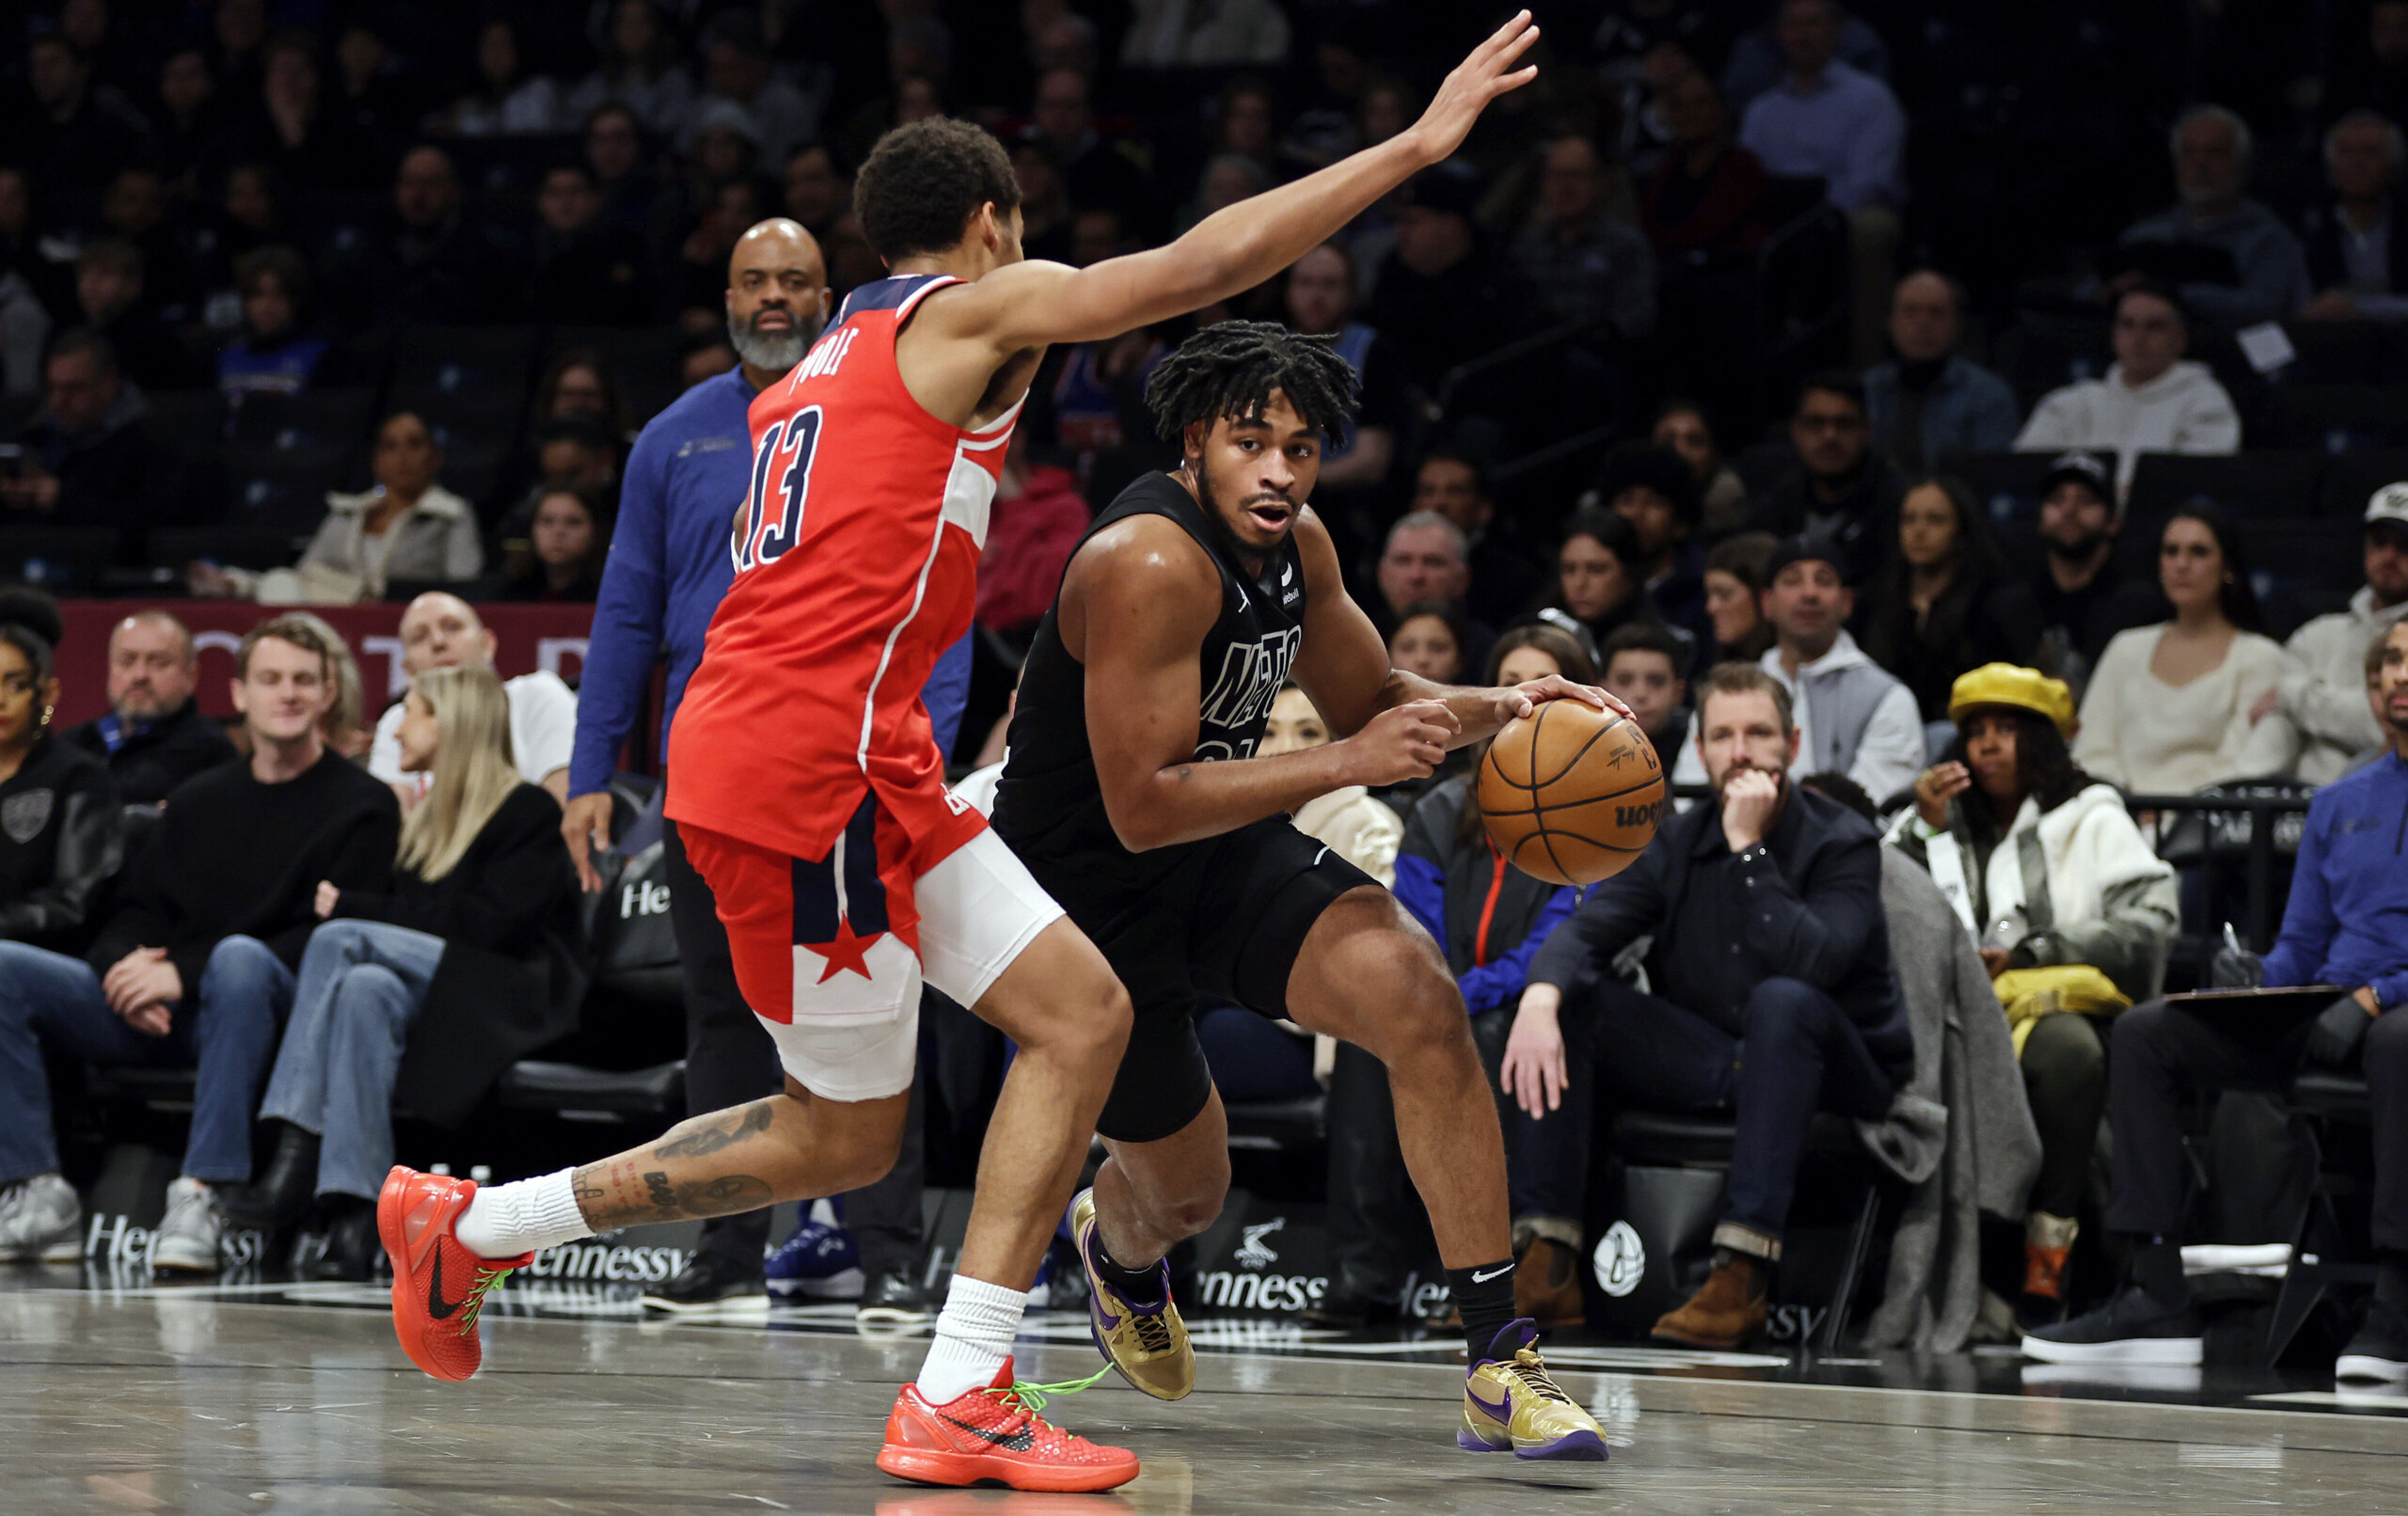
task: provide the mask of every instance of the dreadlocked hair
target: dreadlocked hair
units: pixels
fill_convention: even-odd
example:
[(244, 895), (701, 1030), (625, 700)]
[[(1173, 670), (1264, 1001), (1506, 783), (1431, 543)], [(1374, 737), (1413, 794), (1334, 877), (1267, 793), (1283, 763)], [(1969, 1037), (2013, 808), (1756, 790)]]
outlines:
[(1177, 439), (1191, 423), (1208, 426), (1219, 419), (1255, 420), (1261, 417), (1276, 389), (1306, 423), (1337, 443), (1350, 427), (1359, 390), (1358, 376), (1327, 338), (1299, 334), (1276, 323), (1229, 320), (1198, 330), (1154, 368), (1144, 395), (1163, 438)]

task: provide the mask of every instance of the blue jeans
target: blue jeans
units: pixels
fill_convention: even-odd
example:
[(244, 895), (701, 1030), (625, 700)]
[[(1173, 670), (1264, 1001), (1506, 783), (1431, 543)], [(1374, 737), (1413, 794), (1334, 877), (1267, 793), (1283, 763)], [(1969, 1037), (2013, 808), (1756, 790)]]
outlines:
[(444, 939), (412, 929), (366, 920), (334, 920), (314, 930), (303, 956), (290, 1020), (261, 1113), (322, 1135), (316, 1193), (375, 1198), (392, 1163), (391, 1098), (409, 1026), (425, 1002), (428, 987), (444, 952)]
[(1603, 1124), (1620, 1107), (1673, 1112), (1734, 1111), (1736, 1131), (1727, 1186), (1727, 1220), (1772, 1242), (1782, 1239), (1814, 1113), (1822, 1110), (1862, 1120), (1884, 1115), (1895, 1093), (1894, 1080), (1872, 1058), (1855, 1023), (1827, 993), (1800, 980), (1780, 975), (1756, 984), (1743, 1011), (1744, 1036), (1735, 1037), (1702, 1016), (1618, 981), (1605, 980), (1562, 1013), (1573, 1085), (1562, 1109), (1537, 1122), (1515, 1110), (1508, 1118), (1508, 1145), (1513, 1161), (1515, 1211), (1576, 1218), (1584, 1191), (1592, 1119)]
[(99, 1066), (197, 1066), (195, 1105), (182, 1168), (183, 1176), (214, 1183), (242, 1183), (251, 1176), (251, 1114), (273, 1051), (277, 1019), (292, 996), (294, 977), (265, 944), (253, 938), (233, 935), (214, 948), (200, 979), (171, 1010), (169, 1034), (157, 1039), (136, 1031), (109, 1007), (98, 973), (82, 960), (12, 942), (0, 942), (0, 1184), (57, 1171), (58, 1161), (43, 1054), (45, 1047)]

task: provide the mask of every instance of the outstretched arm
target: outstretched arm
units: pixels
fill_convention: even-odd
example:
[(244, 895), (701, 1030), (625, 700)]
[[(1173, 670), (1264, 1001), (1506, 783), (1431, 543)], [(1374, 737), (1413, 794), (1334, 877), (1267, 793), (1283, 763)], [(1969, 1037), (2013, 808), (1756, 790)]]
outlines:
[(927, 317), (945, 338), (985, 341), (993, 356), (990, 369), (1022, 350), (1056, 343), (1100, 340), (1187, 312), (1255, 286), (1290, 265), (1416, 172), (1450, 157), (1488, 103), (1534, 78), (1535, 67), (1514, 67), (1539, 34), (1527, 9), (1482, 41), (1444, 81), (1425, 113), (1410, 129), (1318, 172), (1215, 213), (1164, 246), (1076, 269), (1056, 263), (1033, 261), (1010, 265), (929, 303)]

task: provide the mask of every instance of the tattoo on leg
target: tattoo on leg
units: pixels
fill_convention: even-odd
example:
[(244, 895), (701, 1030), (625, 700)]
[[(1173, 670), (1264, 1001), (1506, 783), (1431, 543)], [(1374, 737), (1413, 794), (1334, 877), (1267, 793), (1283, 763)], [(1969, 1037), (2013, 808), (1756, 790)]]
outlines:
[(727, 1175), (673, 1184), (666, 1171), (642, 1169), (636, 1159), (623, 1156), (580, 1170), (574, 1180), (575, 1193), (585, 1220), (598, 1232), (633, 1224), (706, 1218), (759, 1208), (772, 1203), (776, 1195), (767, 1180), (749, 1175)]
[(784, 1097), (773, 1097), (733, 1111), (702, 1117), (681, 1124), (666, 1140), (653, 1149), (653, 1157), (662, 1160), (705, 1157), (718, 1152), (754, 1133), (768, 1130), (773, 1117), (772, 1102)]

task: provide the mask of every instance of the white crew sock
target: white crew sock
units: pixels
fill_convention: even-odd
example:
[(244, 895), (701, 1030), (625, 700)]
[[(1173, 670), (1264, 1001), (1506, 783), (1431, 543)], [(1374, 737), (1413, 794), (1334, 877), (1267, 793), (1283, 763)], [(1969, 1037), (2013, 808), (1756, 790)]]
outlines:
[(935, 1328), (934, 1339), (916, 1382), (920, 1394), (930, 1405), (943, 1405), (967, 1393), (989, 1386), (1012, 1351), (1012, 1344), (1028, 1301), (1028, 1294), (955, 1273)]
[(502, 1258), (593, 1236), (594, 1230), (586, 1223), (574, 1194), (572, 1167), (549, 1175), (499, 1185), (481, 1186), (454, 1227), (458, 1242), (483, 1258)]

